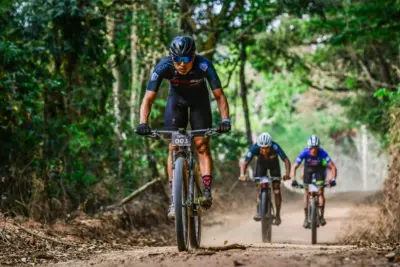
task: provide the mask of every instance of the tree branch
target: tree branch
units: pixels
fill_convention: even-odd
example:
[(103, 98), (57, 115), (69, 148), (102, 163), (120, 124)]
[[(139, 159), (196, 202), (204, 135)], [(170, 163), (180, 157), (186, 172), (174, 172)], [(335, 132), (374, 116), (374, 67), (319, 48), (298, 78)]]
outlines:
[(223, 88), (227, 88), (229, 86), (232, 75), (236, 68), (240, 60), (240, 57), (238, 57), (234, 63), (232, 69), (229, 71), (228, 78), (226, 85), (223, 86)]
[(163, 179), (159, 178), (155, 178), (157, 179), (152, 180), (133, 192), (128, 196), (123, 199), (118, 203), (114, 205), (109, 206), (104, 210), (111, 210), (124, 205), (131, 201), (140, 194), (146, 190), (151, 186), (156, 183), (161, 181)]

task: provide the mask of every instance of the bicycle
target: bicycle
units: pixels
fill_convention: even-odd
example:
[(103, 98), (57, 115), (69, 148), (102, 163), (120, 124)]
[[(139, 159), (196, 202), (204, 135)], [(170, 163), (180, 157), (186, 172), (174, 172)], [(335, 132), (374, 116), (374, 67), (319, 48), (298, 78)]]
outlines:
[(271, 199), (271, 189), (270, 184), (272, 181), (270, 177), (262, 177), (249, 178), (248, 181), (255, 182), (257, 186), (260, 186), (259, 203), (257, 203), (257, 211), (261, 218), (261, 230), (262, 242), (266, 243), (267, 242), (271, 243), (272, 237), (272, 223), (275, 218), (275, 213)]
[[(296, 186), (292, 186), (294, 187), (303, 189), (308, 187), (308, 193), (309, 197), (307, 213), (308, 215), (308, 225), (311, 227), (307, 227), (312, 230), (311, 231), (311, 243), (316, 245), (317, 241), (317, 229), (320, 225), (320, 223), (318, 213), (319, 193), (318, 195), (319, 187), (322, 185), (316, 185), (316, 180), (314, 176), (314, 174), (312, 178), (312, 183), (305, 186), (304, 184), (299, 184)], [(330, 188), (332, 186), (328, 183), (326, 183), (321, 187), (326, 187)]]
[(202, 191), (200, 187), (198, 166), (193, 155), (193, 138), (196, 136), (209, 136), (220, 135), (214, 127), (210, 129), (190, 130), (181, 129), (173, 131), (165, 130), (152, 130), (150, 134), (145, 136), (154, 139), (161, 139), (161, 135), (171, 135), (171, 143), (179, 148), (175, 151), (174, 149), (172, 156), (173, 168), (173, 199), (175, 210), (175, 228), (178, 251), (185, 251), (189, 249), (189, 243), (191, 248), (195, 249), (200, 247), (201, 237), (201, 210), (200, 199), (202, 196)]

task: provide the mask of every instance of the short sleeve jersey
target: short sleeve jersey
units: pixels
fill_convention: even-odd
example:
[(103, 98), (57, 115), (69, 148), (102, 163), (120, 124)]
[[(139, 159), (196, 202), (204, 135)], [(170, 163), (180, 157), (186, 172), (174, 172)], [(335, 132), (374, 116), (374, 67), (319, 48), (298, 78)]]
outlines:
[(196, 55), (194, 60), (192, 69), (185, 75), (179, 74), (174, 67), (171, 55), (160, 60), (153, 71), (147, 86), (147, 90), (157, 92), (163, 79), (169, 80), (170, 86), (170, 91), (169, 92), (170, 96), (174, 96), (179, 97), (189, 102), (194, 102), (208, 98), (208, 90), (206, 82), (207, 80), (212, 90), (221, 88), (221, 82), (212, 63), (206, 58), (202, 56)]
[(331, 160), (330, 156), (328, 154), (323, 148), (319, 148), (318, 154), (314, 157), (310, 155), (310, 153), (309, 148), (305, 148), (300, 154), (297, 158), (296, 161), (300, 165), (304, 159), (304, 164), (305, 166), (316, 167), (325, 167)]
[[(287, 158), (287, 156), (286, 155), (282, 149), (277, 143), (273, 142), (272, 143), (272, 148), (270, 152), (266, 157), (265, 159), (268, 160), (275, 160), (278, 155), (283, 160)], [(252, 160), (254, 156), (260, 156), (260, 147), (256, 144), (254, 144), (250, 149), (246, 155), (245, 160), (248, 161)]]

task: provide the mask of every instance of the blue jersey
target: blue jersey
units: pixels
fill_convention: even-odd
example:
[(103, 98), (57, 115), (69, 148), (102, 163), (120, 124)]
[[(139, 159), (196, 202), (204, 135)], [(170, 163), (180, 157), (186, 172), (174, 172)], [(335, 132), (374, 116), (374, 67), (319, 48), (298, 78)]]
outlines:
[(170, 56), (161, 59), (155, 68), (148, 83), (147, 90), (157, 92), (162, 80), (165, 79), (169, 80), (170, 84), (169, 96), (178, 99), (183, 103), (188, 103), (190, 106), (196, 104), (209, 103), (209, 95), (206, 80), (207, 80), (212, 90), (221, 88), (221, 82), (212, 63), (206, 58), (202, 56), (196, 55), (194, 60), (192, 69), (185, 75), (179, 74), (174, 67), (172, 57)]
[(331, 163), (331, 159), (328, 154), (323, 148), (319, 148), (317, 156), (314, 157), (310, 155), (310, 153), (309, 148), (305, 148), (300, 154), (297, 158), (296, 161), (300, 165), (304, 159), (304, 164), (305, 166), (316, 167), (326, 167), (326, 166), (330, 161)]
[[(272, 160), (276, 159), (278, 155), (283, 160), (287, 158), (287, 157), (283, 150), (282, 149), (277, 143), (273, 142), (272, 143), (272, 148), (269, 154), (264, 156), (266, 160)], [(246, 155), (245, 160), (248, 161), (253, 160), (251, 159), (255, 156), (260, 156), (260, 147), (256, 144), (254, 144)]]

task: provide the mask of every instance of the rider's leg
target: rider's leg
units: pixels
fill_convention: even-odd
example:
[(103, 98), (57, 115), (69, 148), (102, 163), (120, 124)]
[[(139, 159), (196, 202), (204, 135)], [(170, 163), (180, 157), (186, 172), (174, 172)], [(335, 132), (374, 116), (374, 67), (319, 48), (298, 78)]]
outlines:
[[(164, 124), (164, 129), (169, 130), (177, 130), (180, 128), (186, 128), (188, 123), (188, 108), (181, 104), (178, 98), (174, 96), (169, 96), (167, 101), (165, 113)], [(173, 177), (172, 166), (173, 165), (172, 158), (172, 151), (178, 149), (178, 147), (173, 145), (169, 144), (168, 165), (168, 172), (169, 184), (172, 192)]]
[(317, 183), (319, 187), (318, 195), (319, 197), (319, 220), (321, 225), (324, 226), (326, 223), (326, 221), (324, 217), (325, 202), (324, 189), (323, 185), (325, 184), (326, 170), (323, 168), (316, 173)]
[(175, 151), (179, 148), (176, 146), (171, 145), (173, 144), (169, 144), (168, 164), (168, 174), (170, 189), (171, 193), (172, 191), (173, 176), (172, 169), (172, 156), (174, 149)]
[(200, 165), (200, 170), (202, 177), (204, 187), (203, 196), (203, 203), (205, 207), (210, 207), (212, 203), (211, 189), (212, 183), (212, 172), (213, 162), (211, 157), (210, 146), (210, 139), (205, 137), (194, 137), (194, 141)]
[[(279, 225), (281, 224), (281, 220), (280, 215), (282, 199), (280, 187), (281, 183), (281, 173), (278, 159), (276, 159), (272, 164), (270, 169), (269, 170), (270, 175), (272, 183), (271, 184), (272, 189), (271, 191), (274, 196), (275, 208), (276, 206), (275, 213), (275, 218), (273, 222), (274, 225)], [(271, 199), (272, 201), (272, 197), (271, 195)]]
[(326, 223), (326, 221), (324, 217), (325, 202), (324, 189), (325, 188), (321, 187), (319, 189), (318, 195), (319, 193), (319, 209), (320, 219), (321, 225), (325, 225)]
[(260, 221), (262, 219), (260, 213), (260, 194), (261, 190), (259, 186), (257, 186), (256, 189), (256, 203), (257, 203), (256, 207), (257, 211), (256, 209), (256, 215), (252, 218), (256, 221)]
[(168, 218), (170, 219), (174, 219), (175, 217), (175, 212), (173, 200), (172, 190), (173, 182), (172, 163), (172, 154), (174, 150), (177, 150), (177, 147), (170, 144), (169, 146), (168, 165), (168, 172), (169, 184), (171, 195), (171, 202), (168, 211)]
[[(213, 163), (210, 150), (210, 140), (209, 138), (201, 137), (195, 137), (194, 140), (197, 153), (199, 160), (200, 167), (200, 171), (202, 175), (202, 177), (207, 176), (211, 177), (212, 179), (212, 173)], [(211, 187), (211, 182), (209, 186), (205, 184), (204, 183), (205, 187)]]
[(308, 188), (304, 190), (304, 194), (303, 199), (304, 207), (305, 217), (309, 216), (308, 215), (307, 211), (308, 209), (308, 203), (309, 199)]
[(310, 184), (312, 180), (312, 174), (311, 170), (307, 167), (304, 167), (303, 171), (303, 182), (305, 186), (304, 191), (304, 211), (305, 217), (303, 225), (303, 227), (307, 228), (309, 227), (308, 218), (308, 207), (309, 201), (308, 184)]
[(274, 225), (279, 225), (281, 222), (280, 216), (281, 204), (282, 200), (280, 188), (280, 181), (273, 181), (272, 185), (275, 198), (276, 214), (275, 213), (276, 218), (274, 223), (276, 224)]

